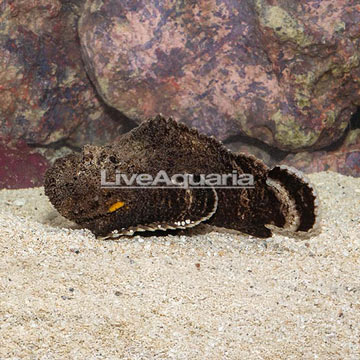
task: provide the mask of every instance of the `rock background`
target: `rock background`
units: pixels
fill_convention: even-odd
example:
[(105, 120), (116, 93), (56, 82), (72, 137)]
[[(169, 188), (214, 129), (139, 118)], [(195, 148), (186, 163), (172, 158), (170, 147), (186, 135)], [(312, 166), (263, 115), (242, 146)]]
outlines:
[(125, 0), (3, 0), (0, 4), (0, 158), (1, 173), (0, 187), (27, 187), (41, 184), (43, 172), (55, 158), (89, 143), (101, 144), (111, 141), (143, 120), (160, 112), (196, 127), (202, 132), (216, 136), (234, 150), (254, 153), (270, 165), (281, 162), (293, 165), (307, 172), (329, 169), (360, 177), (360, 140), (358, 115), (353, 115), (360, 104), (360, 27), (360, 0), (287, 1), (283, 0), (210, 0), (179, 2), (167, 0), (152, 2)]
[[(42, 184), (42, 174), (54, 156), (59, 156), (67, 147), (75, 149), (88, 142), (101, 144), (110, 141), (117, 134), (128, 130), (129, 126), (127, 119), (114, 113), (98, 96), (90, 82), (84, 69), (81, 57), (79, 41), (76, 29), (82, 1), (34, 0), (1, 1), (0, 10), (0, 140), (1, 146), (0, 157), (1, 172), (0, 187), (23, 187)], [(26, 159), (32, 159), (29, 163)]]
[(87, 0), (79, 24), (79, 35), (88, 72), (103, 100), (129, 117), (141, 121), (160, 112), (167, 116), (172, 116), (208, 134), (212, 134), (223, 140), (240, 132), (249, 137), (258, 139), (269, 145), (287, 151), (316, 150), (329, 145), (342, 136), (352, 115), (360, 103), (360, 27), (360, 1), (295, 1), (235, 0), (175, 2), (171, 0), (155, 2), (112, 0), (104, 2)]

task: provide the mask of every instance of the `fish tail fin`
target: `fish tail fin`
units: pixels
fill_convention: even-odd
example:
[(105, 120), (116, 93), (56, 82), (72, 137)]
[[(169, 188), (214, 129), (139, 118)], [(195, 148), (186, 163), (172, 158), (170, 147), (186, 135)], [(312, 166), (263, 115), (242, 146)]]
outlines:
[(271, 191), (272, 190), (280, 204), (280, 211), (281, 223), (274, 221), (270, 224), (265, 226), (271, 229), (281, 228), (280, 232), (310, 234), (319, 229), (319, 201), (315, 189), (310, 183), (308, 179), (297, 169), (283, 165), (273, 167), (268, 173), (266, 182)]

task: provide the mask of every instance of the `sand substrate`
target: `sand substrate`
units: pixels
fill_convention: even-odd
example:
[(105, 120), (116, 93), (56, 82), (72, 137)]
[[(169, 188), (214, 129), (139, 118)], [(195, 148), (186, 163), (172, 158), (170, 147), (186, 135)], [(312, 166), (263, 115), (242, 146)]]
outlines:
[(117, 241), (99, 241), (87, 230), (80, 229), (61, 217), (51, 206), (41, 188), (18, 190), (1, 190), (0, 198), (0, 359), (273, 359), (360, 359), (360, 180), (328, 172), (309, 175), (320, 195), (323, 219), (322, 232), (313, 238), (303, 240), (277, 235), (267, 241), (203, 226), (190, 232), (183, 232), (162, 236), (145, 236), (125, 237)]

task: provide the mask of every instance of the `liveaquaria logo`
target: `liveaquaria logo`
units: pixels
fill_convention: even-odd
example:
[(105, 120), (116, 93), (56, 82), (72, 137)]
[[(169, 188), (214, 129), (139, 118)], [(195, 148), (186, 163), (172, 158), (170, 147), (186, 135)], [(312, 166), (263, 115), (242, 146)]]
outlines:
[(104, 188), (182, 188), (201, 188), (205, 187), (222, 188), (254, 188), (254, 179), (252, 174), (240, 174), (235, 170), (228, 174), (187, 174), (189, 173), (168, 175), (165, 170), (161, 170), (154, 176), (146, 173), (129, 175), (118, 171), (115, 172), (115, 181), (110, 181), (106, 169), (101, 169), (101, 187)]

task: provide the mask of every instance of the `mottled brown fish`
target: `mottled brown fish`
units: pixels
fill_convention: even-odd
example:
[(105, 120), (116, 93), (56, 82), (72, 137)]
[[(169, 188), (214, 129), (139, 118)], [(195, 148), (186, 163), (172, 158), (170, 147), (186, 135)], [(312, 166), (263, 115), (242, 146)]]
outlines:
[[(278, 228), (288, 233), (310, 233), (317, 225), (318, 202), (314, 189), (299, 171), (283, 166), (276, 166), (270, 169), (261, 161), (252, 156), (232, 153), (216, 140), (173, 120), (157, 116), (125, 134), (115, 143), (101, 147), (85, 145), (81, 153), (69, 155), (57, 160), (47, 172), (45, 178), (45, 192), (56, 209), (65, 217), (88, 229), (101, 238), (115, 238), (121, 235), (131, 235), (137, 231), (179, 229), (192, 227), (202, 222), (216, 226), (236, 230), (259, 237), (265, 238), (272, 235), (272, 229)], [(127, 178), (141, 174), (156, 177), (160, 170), (171, 176), (175, 174), (192, 174), (196, 180), (203, 174), (252, 174), (254, 186), (244, 187), (222, 186), (204, 186), (184, 188), (175, 187), (141, 188), (117, 187), (102, 187), (101, 170), (106, 169), (107, 183), (115, 183), (116, 174), (126, 174)], [(231, 178), (225, 185), (231, 185)]]

